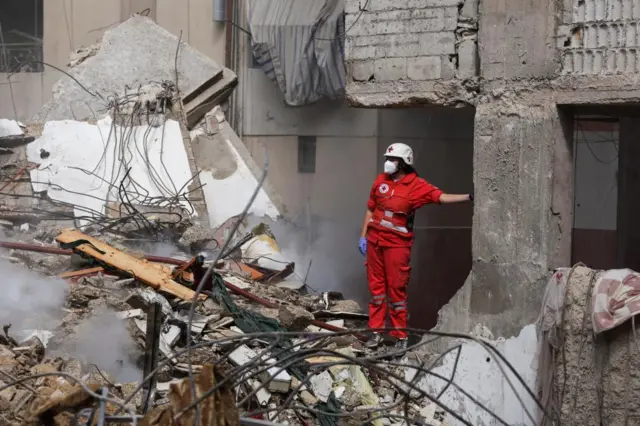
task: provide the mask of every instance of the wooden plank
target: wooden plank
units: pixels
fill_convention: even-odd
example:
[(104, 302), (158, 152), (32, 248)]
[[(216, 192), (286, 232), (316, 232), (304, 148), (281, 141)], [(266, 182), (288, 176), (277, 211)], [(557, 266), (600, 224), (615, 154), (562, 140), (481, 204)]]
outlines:
[(64, 279), (73, 278), (77, 278), (96, 273), (103, 272), (104, 272), (104, 268), (100, 267), (92, 267), (94, 268), (90, 268), (76, 271), (71, 271), (60, 274), (59, 277)]
[[(56, 239), (57, 243), (67, 244), (82, 240), (89, 242), (81, 244), (73, 249), (76, 253), (84, 254), (91, 257), (104, 264), (121, 271), (131, 276), (148, 285), (157, 291), (162, 291), (180, 298), (187, 301), (193, 300), (196, 292), (172, 280), (169, 275), (162, 270), (145, 260), (138, 259), (128, 254), (114, 248), (77, 230), (64, 230)], [(200, 296), (202, 299), (206, 298), (205, 294)]]

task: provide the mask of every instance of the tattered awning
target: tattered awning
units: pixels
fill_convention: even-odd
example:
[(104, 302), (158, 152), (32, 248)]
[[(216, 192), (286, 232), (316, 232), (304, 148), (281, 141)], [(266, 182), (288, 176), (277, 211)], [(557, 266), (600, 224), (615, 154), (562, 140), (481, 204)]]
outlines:
[(335, 99), (343, 97), (346, 78), (344, 62), (344, 0), (248, 0), (248, 19), (252, 40), (252, 51), (256, 60), (268, 77), (275, 81), (284, 95), (286, 103), (293, 106), (299, 106), (315, 102), (324, 97)]

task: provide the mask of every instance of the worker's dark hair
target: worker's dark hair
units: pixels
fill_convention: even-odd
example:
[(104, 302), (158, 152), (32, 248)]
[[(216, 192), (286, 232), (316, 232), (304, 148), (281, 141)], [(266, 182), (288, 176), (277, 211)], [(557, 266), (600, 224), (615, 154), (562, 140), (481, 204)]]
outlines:
[(417, 173), (413, 166), (406, 164), (404, 160), (400, 158), (399, 161), (399, 167), (405, 174), (416, 173), (417, 176)]

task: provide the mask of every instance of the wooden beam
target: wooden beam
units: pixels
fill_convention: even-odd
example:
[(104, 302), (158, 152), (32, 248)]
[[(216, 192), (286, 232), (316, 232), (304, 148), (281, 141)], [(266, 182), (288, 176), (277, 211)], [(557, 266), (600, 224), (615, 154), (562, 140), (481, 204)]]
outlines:
[[(59, 243), (64, 244), (81, 243), (73, 248), (73, 252), (90, 257), (103, 264), (120, 271), (124, 274), (131, 276), (158, 291), (162, 291), (188, 301), (192, 301), (195, 295), (194, 291), (172, 280), (170, 274), (145, 260), (136, 258), (129, 254), (116, 249), (105, 243), (76, 230), (65, 230), (55, 239)], [(201, 299), (205, 299), (206, 295), (201, 295)]]

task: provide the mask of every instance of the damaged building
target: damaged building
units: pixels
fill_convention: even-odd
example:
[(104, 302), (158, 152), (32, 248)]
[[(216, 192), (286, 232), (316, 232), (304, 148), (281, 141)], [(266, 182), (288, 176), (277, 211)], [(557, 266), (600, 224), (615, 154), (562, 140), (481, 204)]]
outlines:
[[(20, 283), (0, 312), (21, 318), (0, 335), (0, 421), (64, 424), (74, 416), (150, 424), (254, 424), (251, 419), (274, 423), (337, 425), (340, 409), (354, 422), (379, 426), (426, 425), (633, 424), (640, 412), (632, 397), (638, 384), (620, 370), (633, 368), (638, 258), (635, 254), (634, 201), (638, 185), (633, 137), (636, 119), (640, 5), (636, 0), (509, 0), (184, 0), (79, 1), (75, 0), (5, 0), (0, 5), (0, 217), (3, 271)], [(388, 360), (384, 350), (371, 352), (362, 345), (368, 295), (363, 259), (355, 248), (369, 191), (387, 146), (397, 141), (413, 146), (418, 173), (449, 193), (474, 193), (475, 203), (423, 209), (417, 214), (409, 296), (410, 325), (425, 333), (400, 360)], [(64, 345), (83, 337), (84, 324), (103, 323), (135, 348), (99, 357)], [(38, 308), (63, 312), (63, 319), (29, 315), (19, 302), (37, 281), (11, 268), (50, 277), (52, 302), (37, 301)], [(146, 382), (123, 374), (123, 364), (144, 375), (156, 369)], [(207, 266), (215, 278), (194, 297)], [(202, 396), (218, 382), (223, 382), (215, 396)]]

